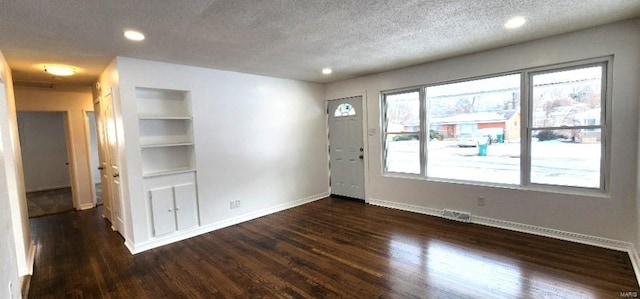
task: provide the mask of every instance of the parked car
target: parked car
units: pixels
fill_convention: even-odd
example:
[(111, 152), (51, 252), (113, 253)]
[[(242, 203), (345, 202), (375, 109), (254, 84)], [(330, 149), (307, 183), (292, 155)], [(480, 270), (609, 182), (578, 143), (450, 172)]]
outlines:
[(420, 133), (407, 133), (405, 134), (399, 134), (397, 135), (392, 137), (392, 140), (395, 141), (403, 141), (418, 140), (420, 139), (419, 134)]
[(459, 147), (476, 147), (481, 144), (490, 144), (491, 137), (489, 136), (484, 136), (476, 134), (468, 133), (460, 133), (458, 136), (458, 143), (457, 143)]

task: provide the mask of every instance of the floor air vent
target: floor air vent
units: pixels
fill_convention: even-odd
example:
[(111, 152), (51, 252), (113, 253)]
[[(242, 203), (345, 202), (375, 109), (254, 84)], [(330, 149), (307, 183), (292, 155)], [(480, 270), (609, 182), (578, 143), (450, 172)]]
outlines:
[(471, 221), (471, 214), (467, 212), (463, 212), (445, 209), (443, 211), (443, 218), (449, 219), (462, 222), (470, 223)]

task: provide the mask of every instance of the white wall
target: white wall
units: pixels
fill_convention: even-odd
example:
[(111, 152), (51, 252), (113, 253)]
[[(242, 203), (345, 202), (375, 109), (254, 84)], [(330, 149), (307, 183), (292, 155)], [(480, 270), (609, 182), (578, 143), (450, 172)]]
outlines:
[(61, 112), (17, 112), (18, 121), (26, 191), (28, 192), (61, 188), (70, 186), (67, 145), (65, 130), (65, 114)]
[[(310, 197), (326, 194), (328, 190), (328, 176), (326, 120), (323, 85), (283, 79), (118, 57), (117, 66), (119, 85), (119, 99), (124, 131), (122, 143), (125, 154), (121, 156), (124, 163), (121, 175), (123, 182), (125, 205), (131, 213), (132, 237), (136, 244), (150, 239), (149, 204), (143, 186), (140, 152), (138, 138), (138, 126), (135, 87), (143, 87), (189, 91), (192, 104), (198, 191), (201, 224), (206, 226)], [(229, 203), (233, 200), (242, 200), (241, 208), (231, 210)], [(102, 76), (113, 78), (113, 73)], [(102, 88), (109, 88), (103, 81)]]
[(22, 163), (16, 115), (16, 110), (13, 86), (12, 82), (11, 71), (0, 51), (0, 79), (4, 83), (6, 95), (0, 97), (0, 131), (2, 147), (3, 169), (6, 180), (6, 189), (10, 208), (9, 212), (11, 217), (15, 248), (15, 256), (17, 261), (19, 275), (27, 275), (32, 273), (33, 267), (33, 261), (35, 253), (35, 247), (31, 239), (23, 176)]
[[(19, 293), (20, 287), (19, 283), (18, 258), (16, 243), (18, 243), (21, 253), (20, 262), (24, 267), (26, 263), (24, 255), (25, 247), (23, 244), (23, 238), (15, 238), (15, 232), (28, 231), (28, 226), (23, 227), (19, 230), (14, 229), (15, 225), (22, 226), (20, 212), (11, 201), (18, 198), (15, 188), (9, 187), (16, 184), (9, 181), (15, 181), (15, 172), (10, 171), (5, 163), (6, 159), (12, 159), (11, 143), (7, 141), (4, 137), (8, 117), (5, 110), (8, 101), (12, 100), (12, 88), (10, 71), (1, 52), (0, 55), (0, 101), (1, 109), (6, 114), (0, 114), (0, 120), (2, 124), (0, 132), (0, 211), (3, 211), (3, 215), (0, 219), (0, 235), (4, 239), (0, 244), (0, 287), (0, 297), (5, 298), (11, 298)], [(3, 287), (10, 284), (12, 286), (10, 290), (5, 290)]]
[(90, 158), (90, 154), (87, 141), (89, 138), (85, 120), (87, 111), (93, 111), (93, 105), (91, 89), (84, 91), (64, 91), (20, 88), (15, 90), (16, 107), (18, 111), (42, 112), (66, 112), (67, 132), (66, 131), (69, 152), (71, 156), (69, 162), (72, 189), (75, 209), (86, 209), (94, 207), (92, 176)]
[[(446, 208), (470, 212), (474, 215), (621, 241), (638, 243), (636, 189), (637, 178), (638, 108), (640, 85), (640, 20), (636, 20), (605, 26), (460, 57), (335, 83), (327, 84), (326, 97), (331, 99), (366, 93), (368, 122), (367, 129), (376, 129), (376, 135), (368, 138), (369, 162), (368, 180), (366, 184), (367, 200), (381, 200), (421, 207), (440, 209)], [(428, 181), (419, 179), (393, 178), (382, 174), (379, 97), (381, 91), (516, 70), (609, 55), (614, 55), (613, 67), (613, 88), (611, 156), (610, 192), (604, 196), (595, 196), (538, 191)], [(480, 195), (486, 197), (486, 207), (477, 207), (476, 198)]]

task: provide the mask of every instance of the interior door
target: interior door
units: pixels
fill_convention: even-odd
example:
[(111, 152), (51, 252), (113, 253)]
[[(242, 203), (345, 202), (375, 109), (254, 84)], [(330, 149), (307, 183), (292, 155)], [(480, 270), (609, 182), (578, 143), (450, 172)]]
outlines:
[(124, 228), (124, 221), (122, 212), (120, 174), (118, 160), (118, 139), (115, 118), (115, 112), (113, 108), (113, 95), (110, 90), (103, 98), (103, 109), (105, 118), (105, 122), (104, 120), (107, 145), (107, 165), (105, 165), (107, 172), (105, 179), (107, 179), (111, 202), (111, 221), (114, 230), (122, 232)]
[(362, 117), (363, 113), (362, 106), (362, 96), (329, 101), (328, 106), (330, 156), (331, 188), (331, 194), (338, 195), (364, 200), (364, 155), (363, 132)]
[(106, 137), (104, 121), (105, 118), (104, 113), (101, 107), (102, 103), (101, 99), (98, 97), (94, 103), (94, 107), (96, 122), (97, 137), (99, 162), (98, 163), (98, 169), (100, 173), (101, 191), (101, 195), (103, 203), (102, 217), (108, 219), (113, 222), (111, 205), (111, 201), (109, 184), (108, 173), (107, 148), (108, 142), (106, 141)]

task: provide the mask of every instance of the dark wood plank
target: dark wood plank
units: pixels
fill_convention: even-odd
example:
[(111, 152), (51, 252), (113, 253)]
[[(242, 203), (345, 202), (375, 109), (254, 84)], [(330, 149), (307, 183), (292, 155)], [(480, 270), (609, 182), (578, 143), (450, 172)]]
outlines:
[(620, 292), (638, 291), (639, 287), (627, 253), (477, 225), (460, 223), (423, 215), (378, 207), (339, 198), (327, 198), (322, 200), (132, 256), (124, 246), (121, 237), (112, 231), (97, 209), (31, 219), (32, 234), (38, 245), (35, 268), (29, 294), (32, 298), (336, 298), (620, 298)]

